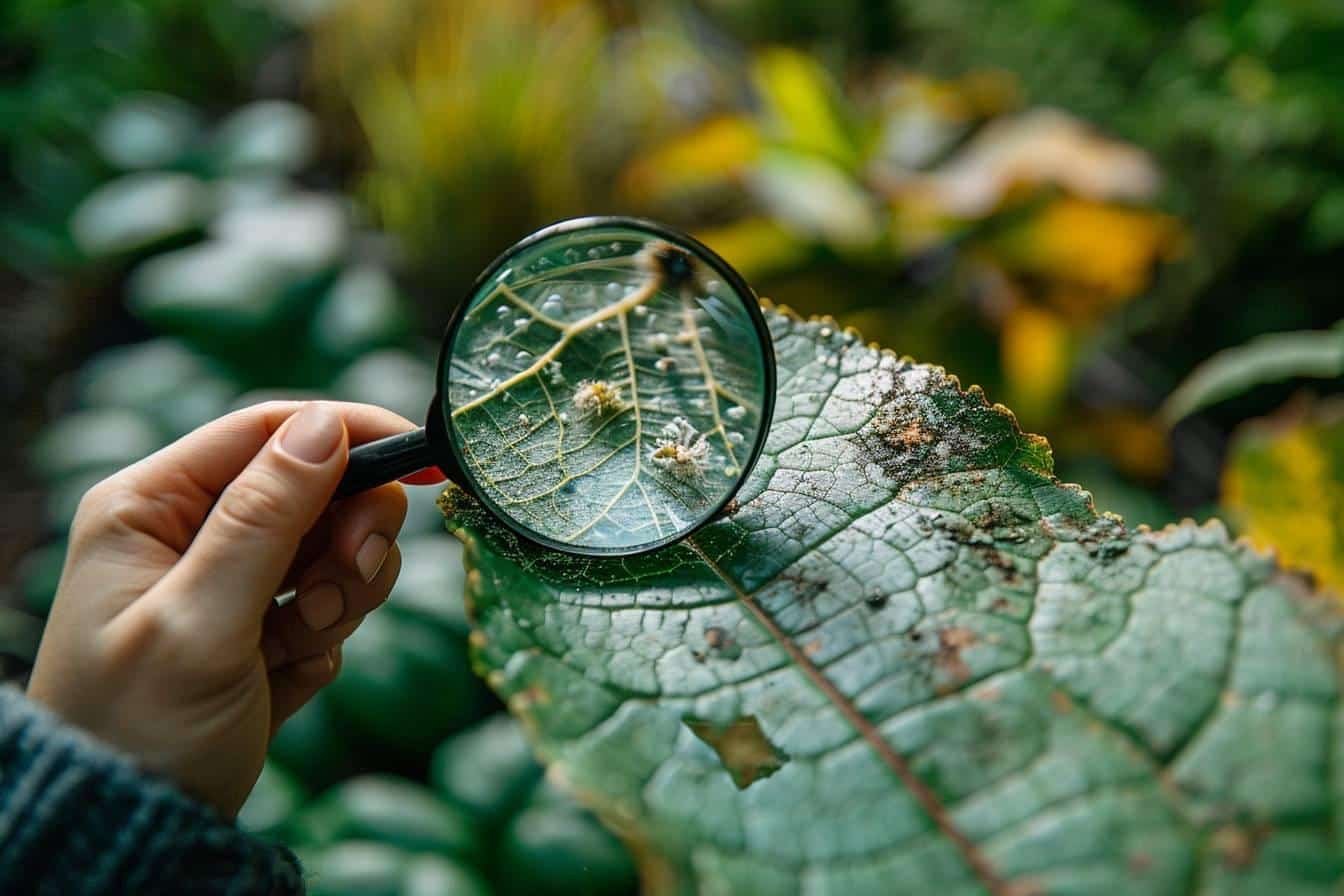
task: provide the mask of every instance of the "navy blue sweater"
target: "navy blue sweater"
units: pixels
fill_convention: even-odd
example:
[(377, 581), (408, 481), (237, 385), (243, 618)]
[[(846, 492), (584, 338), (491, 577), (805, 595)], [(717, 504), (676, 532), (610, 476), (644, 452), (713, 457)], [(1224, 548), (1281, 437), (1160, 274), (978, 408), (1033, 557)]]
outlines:
[(0, 687), (0, 894), (71, 896), (95, 894), (200, 894), (204, 896), (300, 895), (304, 890), (299, 867), (291, 851), (253, 838), (208, 807), (186, 796), (167, 780), (137, 768), (131, 759), (56, 718), (10, 686)]

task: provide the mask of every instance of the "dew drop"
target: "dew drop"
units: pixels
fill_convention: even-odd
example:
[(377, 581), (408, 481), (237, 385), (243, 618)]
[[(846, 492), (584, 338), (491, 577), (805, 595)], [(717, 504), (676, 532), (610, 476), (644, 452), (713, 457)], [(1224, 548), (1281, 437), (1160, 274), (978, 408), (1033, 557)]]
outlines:
[(486, 364), (489, 366), (494, 366), (500, 363), (501, 357), (498, 352), (491, 352), (486, 359)]
[(563, 298), (557, 293), (553, 293), (545, 299), (542, 304), (541, 309), (546, 312), (555, 312), (563, 309)]
[(606, 284), (605, 289), (605, 293), (609, 298), (614, 299), (619, 298), (622, 294), (623, 290), (620, 284), (613, 281)]
[(521, 350), (515, 353), (515, 360), (521, 361), (525, 361), (531, 357), (531, 353), (525, 350)]
[(560, 424), (567, 424), (570, 420), (569, 416), (567, 412), (561, 412), (558, 417)]
[(737, 467), (730, 465), (725, 465), (722, 470), (726, 476), (733, 477), (737, 475), (739, 471)]
[(705, 283), (705, 288), (708, 293), (716, 293), (721, 288), (722, 284), (717, 279), (711, 279)]
[(647, 307), (643, 305), (639, 305), (634, 308), (633, 313), (637, 316), (642, 317), (647, 316), (649, 312)]
[(734, 420), (740, 420), (744, 418), (746, 414), (745, 408), (738, 406), (731, 407), (725, 412), (727, 417)]
[(622, 247), (620, 241), (615, 241), (610, 244), (610, 248), (613, 253), (617, 253), (621, 252)]
[(514, 322), (514, 327), (520, 330), (527, 328), (531, 322), (531, 318), (517, 318)]
[(569, 263), (577, 263), (582, 257), (580, 253), (577, 249), (570, 248), (565, 251), (563, 256), (565, 261)]
[(500, 304), (496, 309), (495, 313), (498, 317), (502, 317), (506, 316), (509, 312), (509, 307), (505, 304)]
[(599, 332), (604, 331), (608, 329), (606, 322), (600, 321), (594, 325), (594, 329)]
[(503, 281), (512, 275), (514, 269), (510, 268), (506, 268), (495, 277), (496, 281)]
[(672, 357), (660, 357), (655, 364), (656, 369), (661, 372), (667, 373), (675, 369), (676, 363)]
[(819, 336), (823, 339), (827, 339), (831, 337), (833, 332), (831, 328), (827, 326), (822, 326), (819, 331)]
[(587, 255), (588, 259), (596, 260), (602, 258), (602, 251), (598, 248), (593, 248), (588, 250)]
[(531, 421), (530, 417), (526, 414), (520, 414), (518, 418), (519, 424), (526, 427), (530, 425)]
[(743, 440), (743, 435), (739, 432), (733, 431), (728, 433), (729, 442), (733, 444), (740, 444)]
[(501, 384), (501, 380), (498, 378), (492, 378), (489, 384), (489, 388), (492, 390), (498, 389)]

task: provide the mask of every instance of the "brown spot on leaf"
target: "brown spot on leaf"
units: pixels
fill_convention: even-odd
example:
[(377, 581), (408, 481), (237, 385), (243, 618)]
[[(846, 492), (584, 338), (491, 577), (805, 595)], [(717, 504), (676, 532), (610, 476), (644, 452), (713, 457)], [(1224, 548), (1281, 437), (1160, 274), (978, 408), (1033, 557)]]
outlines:
[(549, 704), (551, 700), (551, 694), (540, 685), (534, 683), (512, 695), (509, 699), (509, 706), (512, 711), (522, 713), (534, 706)]
[(898, 451), (908, 451), (933, 441), (934, 437), (917, 421), (909, 421), (902, 426), (890, 428), (884, 433), (884, 437), (889, 444)]
[(816, 638), (804, 644), (803, 647), (804, 653), (809, 656), (814, 656), (821, 651), (823, 645), (820, 638)]
[(977, 637), (974, 631), (964, 627), (955, 626), (939, 631), (939, 645), (936, 661), (939, 667), (955, 682), (961, 682), (970, 677), (971, 671), (962, 656), (962, 650), (975, 643)]
[(707, 658), (712, 656), (732, 660), (737, 659), (742, 654), (742, 648), (727, 630), (718, 626), (710, 626), (704, 630), (704, 639), (705, 649), (701, 651), (692, 651), (693, 658), (699, 662), (704, 662)]
[(724, 516), (730, 517), (736, 515), (741, 510), (741, 504), (737, 498), (731, 498), (724, 507), (722, 512)]
[(1226, 825), (1215, 831), (1211, 839), (1211, 846), (1217, 852), (1225, 866), (1239, 870), (1245, 869), (1254, 864), (1262, 840), (1267, 832), (1262, 829), (1254, 829), (1236, 825)]
[(779, 580), (792, 585), (799, 601), (806, 602), (810, 601), (822, 593), (828, 590), (830, 583), (823, 579), (815, 578), (795, 569), (789, 569), (779, 575)]
[(790, 758), (767, 739), (754, 715), (738, 719), (725, 726), (718, 726), (706, 721), (686, 719), (685, 723), (695, 735), (715, 751), (737, 787), (743, 790), (756, 781), (770, 776), (782, 767)]

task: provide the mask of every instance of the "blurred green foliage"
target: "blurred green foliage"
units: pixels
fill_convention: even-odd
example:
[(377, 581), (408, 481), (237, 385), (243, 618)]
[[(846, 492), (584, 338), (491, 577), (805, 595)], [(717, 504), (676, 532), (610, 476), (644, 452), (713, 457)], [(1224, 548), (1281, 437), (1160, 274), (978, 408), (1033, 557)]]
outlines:
[[(67, 364), (48, 397), (24, 402), (54, 417), (24, 449), (46, 497), (33, 525), (42, 537), (14, 571), (14, 598), (0, 615), (0, 651), (30, 659), (64, 561), (65, 535), (79, 497), (92, 483), (228, 409), (281, 393), (375, 402), (419, 419), (433, 391), (431, 359), (438, 330), (481, 267), (529, 230), (563, 216), (610, 212), (645, 214), (694, 231), (740, 267), (758, 291), (975, 381), (1052, 440), (1061, 476), (1088, 484), (1101, 507), (1154, 526), (1223, 504), (1246, 533), (1339, 588), (1340, 425), (1331, 403), (1288, 402), (1297, 392), (1340, 392), (1338, 271), (1344, 254), (1344, 7), (1287, 0), (1154, 4), (1130, 0), (673, 0), (635, 4), (616, 0), (278, 0), (216, 4), (171, 0), (17, 0), (0, 7), (0, 287), (134, 341)], [(618, 843), (544, 781), (519, 730), (470, 671), (457, 544), (444, 536), (432, 489), (413, 489), (401, 578), (391, 601), (349, 643), (341, 679), (283, 728), (242, 823), (301, 848), (317, 893), (471, 894), (630, 891), (634, 872)]]
[[(84, 259), (65, 227), (72, 208), (114, 171), (157, 165), (190, 151), (198, 115), (192, 104), (208, 108), (235, 101), (252, 78), (263, 50), (272, 47), (285, 27), (263, 9), (243, 3), (202, 4), (188, 0), (14, 0), (0, 7), (0, 164), (7, 176), (0, 178), (0, 244), (5, 247), (4, 262), (34, 276), (78, 264)], [(112, 107), (127, 104), (138, 91), (168, 91), (172, 96), (158, 98), (135, 114), (106, 118)]]

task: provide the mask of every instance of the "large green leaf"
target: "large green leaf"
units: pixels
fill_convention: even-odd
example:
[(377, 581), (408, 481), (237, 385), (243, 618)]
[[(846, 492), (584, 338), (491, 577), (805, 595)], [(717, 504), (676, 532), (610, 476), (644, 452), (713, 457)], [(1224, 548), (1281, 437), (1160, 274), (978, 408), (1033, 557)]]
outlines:
[(549, 768), (637, 849), (652, 892), (773, 894), (1331, 892), (1344, 867), (1335, 818), (1340, 804), (1335, 611), (1215, 523), (1128, 532), (1118, 518), (1096, 512), (1087, 493), (1053, 479), (1046, 443), (1019, 430), (1012, 415), (938, 369), (901, 360), (820, 323), (770, 313), (781, 373), (771, 440), (734, 513), (684, 543), (636, 560), (574, 560), (523, 546), (457, 491), (444, 496), (451, 526), (465, 539), (476, 663), (527, 728)]

